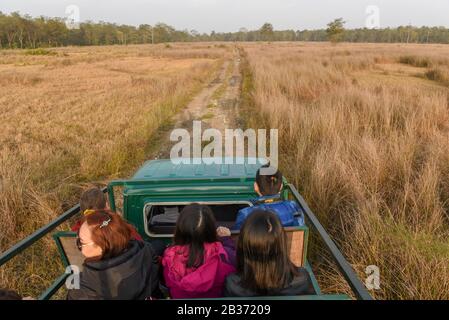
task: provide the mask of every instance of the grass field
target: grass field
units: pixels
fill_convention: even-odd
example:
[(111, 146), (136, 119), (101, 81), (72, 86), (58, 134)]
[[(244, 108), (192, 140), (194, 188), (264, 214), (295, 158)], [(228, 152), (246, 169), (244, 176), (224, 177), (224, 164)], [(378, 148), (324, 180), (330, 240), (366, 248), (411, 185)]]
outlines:
[[(285, 173), (298, 187), (311, 207), (336, 240), (362, 279), (366, 279), (365, 266), (375, 265), (380, 268), (380, 290), (372, 291), (375, 298), (392, 299), (449, 299), (449, 72), (449, 45), (419, 45), (343, 44), (336, 46), (325, 44), (285, 44), (244, 44), (247, 63), (244, 88), (249, 106), (255, 109), (252, 114), (261, 115), (248, 123), (251, 128), (270, 127), (279, 129), (281, 166)], [(317, 266), (323, 266), (319, 274), (321, 282), (327, 291), (350, 292), (333, 266), (326, 268), (326, 259), (321, 255)]]
[[(152, 138), (162, 128), (170, 123), (171, 117), (181, 109), (214, 75), (228, 53), (227, 48), (211, 44), (189, 45), (106, 47), (66, 48), (46, 50), (0, 51), (0, 149), (0, 252), (37, 229), (77, 202), (80, 193), (88, 184), (105, 182), (115, 177), (126, 177), (143, 161), (149, 158), (158, 147)], [(34, 246), (21, 258), (17, 258), (0, 270), (0, 287), (15, 288), (25, 295), (39, 293), (62, 269), (54, 258), (54, 249), (50, 238), (45, 238), (42, 244)]]

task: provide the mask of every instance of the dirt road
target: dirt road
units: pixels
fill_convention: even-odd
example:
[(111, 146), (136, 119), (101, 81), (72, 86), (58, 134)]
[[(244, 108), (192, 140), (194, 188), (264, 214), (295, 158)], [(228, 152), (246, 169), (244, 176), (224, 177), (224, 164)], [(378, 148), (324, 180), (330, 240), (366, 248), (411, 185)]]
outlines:
[(217, 77), (208, 84), (186, 107), (182, 112), (175, 116), (174, 121), (175, 124), (172, 129), (167, 131), (162, 139), (161, 148), (155, 158), (170, 158), (170, 149), (176, 142), (170, 142), (170, 133), (173, 129), (180, 128), (186, 129), (191, 132), (194, 120), (202, 121), (202, 130), (213, 128), (219, 130), (224, 138), (224, 132), (226, 128), (232, 129), (236, 128), (238, 116), (238, 109), (240, 101), (240, 93), (242, 78), (240, 71), (240, 63), (241, 59), (237, 48), (233, 48), (233, 56), (231, 60), (225, 61)]

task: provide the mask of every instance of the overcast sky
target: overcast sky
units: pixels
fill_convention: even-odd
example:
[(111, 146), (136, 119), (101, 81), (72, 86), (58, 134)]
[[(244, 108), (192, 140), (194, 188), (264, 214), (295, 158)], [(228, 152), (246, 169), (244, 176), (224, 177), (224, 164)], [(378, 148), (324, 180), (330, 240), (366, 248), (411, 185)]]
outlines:
[(218, 32), (235, 31), (242, 27), (253, 29), (259, 28), (264, 22), (271, 22), (276, 29), (308, 29), (323, 28), (327, 23), (335, 18), (342, 17), (346, 20), (348, 28), (364, 27), (368, 18), (367, 7), (373, 5), (379, 7), (379, 17), (380, 27), (391, 27), (410, 24), (418, 26), (424, 25), (449, 27), (449, 0), (0, 0), (0, 11), (7, 13), (17, 11), (35, 16), (64, 17), (67, 5), (75, 5), (79, 7), (81, 21), (91, 20), (111, 22), (134, 25), (164, 22), (180, 29), (194, 29), (204, 33), (214, 30)]

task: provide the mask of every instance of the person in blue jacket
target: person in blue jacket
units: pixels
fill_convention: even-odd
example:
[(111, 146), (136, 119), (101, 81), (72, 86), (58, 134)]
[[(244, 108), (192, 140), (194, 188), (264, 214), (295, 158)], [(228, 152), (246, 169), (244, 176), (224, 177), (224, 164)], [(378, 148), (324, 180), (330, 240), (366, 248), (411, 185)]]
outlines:
[(304, 215), (298, 204), (294, 201), (282, 200), (280, 192), (281, 193), (283, 185), (282, 182), (283, 178), (282, 174), (278, 169), (273, 175), (265, 175), (261, 174), (261, 169), (266, 168), (272, 169), (269, 164), (266, 164), (257, 171), (254, 187), (255, 191), (259, 196), (258, 198), (252, 200), (253, 206), (244, 208), (238, 212), (235, 224), (232, 228), (233, 231), (239, 230), (248, 216), (252, 214), (256, 210), (260, 209), (273, 212), (280, 218), (283, 227), (304, 226)]

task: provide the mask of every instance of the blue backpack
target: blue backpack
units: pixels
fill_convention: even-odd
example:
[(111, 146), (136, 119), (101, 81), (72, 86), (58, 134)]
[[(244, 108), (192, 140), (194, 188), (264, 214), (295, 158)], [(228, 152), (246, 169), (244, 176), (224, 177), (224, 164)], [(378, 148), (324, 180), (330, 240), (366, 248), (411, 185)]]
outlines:
[(304, 215), (301, 209), (297, 203), (293, 201), (284, 200), (280, 200), (280, 195), (274, 195), (276, 196), (270, 196), (260, 197), (251, 201), (255, 206), (243, 208), (239, 211), (237, 215), (236, 221), (232, 229), (234, 231), (239, 230), (248, 216), (256, 210), (260, 209), (273, 212), (278, 216), (281, 222), (284, 227), (299, 226), (304, 226)]

